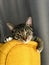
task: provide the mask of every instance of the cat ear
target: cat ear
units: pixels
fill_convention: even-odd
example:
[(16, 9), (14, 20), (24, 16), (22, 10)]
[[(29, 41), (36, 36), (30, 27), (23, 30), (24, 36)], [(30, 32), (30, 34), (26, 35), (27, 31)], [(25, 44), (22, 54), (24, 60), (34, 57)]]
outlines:
[(26, 25), (31, 26), (32, 26), (32, 18), (30, 16), (26, 22)]
[(14, 27), (14, 25), (8, 22), (6, 23), (8, 27), (8, 28), (12, 31)]

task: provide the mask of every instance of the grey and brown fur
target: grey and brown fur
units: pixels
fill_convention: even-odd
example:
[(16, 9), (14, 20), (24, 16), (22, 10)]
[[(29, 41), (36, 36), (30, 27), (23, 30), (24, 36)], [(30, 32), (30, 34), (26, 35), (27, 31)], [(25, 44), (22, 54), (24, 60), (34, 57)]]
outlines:
[[(21, 24), (17, 25), (16, 26), (8, 22), (7, 25), (12, 33), (11, 36), (13, 37), (10, 38), (10, 35), (9, 38), (9, 39), (12, 39), (12, 38), (23, 41), (24, 42), (27, 44), (27, 42), (31, 41), (32, 40), (36, 41), (37, 43), (38, 41), (38, 47), (37, 47), (40, 52), (43, 50), (43, 43), (41, 39), (40, 38), (33, 35), (32, 23), (32, 19), (33, 18), (29, 17), (26, 22)], [(8, 40), (7, 39), (7, 41), (8, 41)]]

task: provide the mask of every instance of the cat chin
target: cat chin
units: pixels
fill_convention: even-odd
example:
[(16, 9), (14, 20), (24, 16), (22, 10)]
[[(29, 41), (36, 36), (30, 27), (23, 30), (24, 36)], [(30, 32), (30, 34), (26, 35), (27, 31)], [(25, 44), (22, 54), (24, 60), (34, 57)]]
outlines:
[(30, 40), (29, 40), (24, 41), (23, 39), (24, 44), (29, 44), (27, 43), (31, 41), (31, 38)]
[(28, 37), (26, 41), (23, 42), (26, 44), (31, 41), (31, 39), (34, 37), (32, 35)]
[(29, 41), (24, 41), (23, 40), (24, 44), (28, 44)]
[(23, 40), (24, 44), (28, 44), (28, 42), (30, 42), (32, 38), (32, 36), (30, 37), (26, 40), (27, 41)]

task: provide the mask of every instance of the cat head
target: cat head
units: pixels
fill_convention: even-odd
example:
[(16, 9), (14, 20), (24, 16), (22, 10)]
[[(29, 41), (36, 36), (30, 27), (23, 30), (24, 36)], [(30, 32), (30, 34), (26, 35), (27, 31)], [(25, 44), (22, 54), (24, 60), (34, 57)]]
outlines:
[(27, 43), (29, 41), (33, 38), (33, 34), (32, 27), (32, 19), (33, 18), (29, 17), (26, 22), (15, 26), (16, 25), (10, 24), (12, 23), (7, 23), (7, 25), (12, 32), (15, 39), (21, 40)]

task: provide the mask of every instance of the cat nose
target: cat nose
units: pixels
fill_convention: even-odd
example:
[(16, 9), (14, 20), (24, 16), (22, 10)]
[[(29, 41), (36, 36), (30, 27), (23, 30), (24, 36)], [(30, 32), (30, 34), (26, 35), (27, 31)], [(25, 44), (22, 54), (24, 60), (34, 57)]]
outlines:
[(27, 37), (25, 36), (23, 38), (26, 42)]

